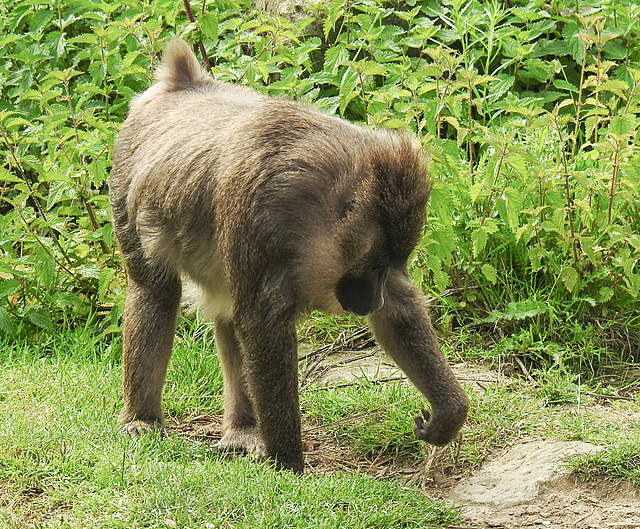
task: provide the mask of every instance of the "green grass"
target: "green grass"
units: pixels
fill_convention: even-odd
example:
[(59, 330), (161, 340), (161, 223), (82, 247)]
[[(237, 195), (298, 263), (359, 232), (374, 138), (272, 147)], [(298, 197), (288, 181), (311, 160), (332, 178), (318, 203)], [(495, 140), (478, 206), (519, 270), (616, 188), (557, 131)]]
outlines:
[(594, 454), (584, 454), (572, 457), (568, 462), (568, 466), (576, 477), (585, 481), (604, 476), (614, 480), (623, 480), (640, 486), (640, 435), (636, 434), (629, 437), (607, 447), (603, 450)]
[(352, 386), (317, 390), (304, 392), (301, 397), (302, 407), (307, 410), (305, 417), (308, 421), (318, 424), (325, 424), (364, 414), (363, 419), (354, 424), (348, 423), (331, 428), (331, 432), (336, 442), (351, 447), (357, 455), (374, 459), (383, 454), (399, 458), (421, 457), (423, 444), (413, 434), (413, 417), (424, 405), (424, 400), (413, 386), (405, 382), (393, 382), (379, 385), (363, 379)]
[[(273, 470), (268, 465), (247, 457), (225, 458), (214, 452), (209, 444), (177, 434), (133, 440), (120, 435), (117, 414), (121, 406), (120, 342), (109, 333), (99, 334), (92, 325), (70, 329), (63, 325), (58, 333), (19, 340), (5, 339), (0, 345), (0, 527), (16, 528), (31, 527), (198, 527), (438, 527), (456, 523), (458, 513), (442, 503), (428, 501), (418, 490), (396, 480), (380, 481), (363, 474), (340, 471), (337, 461), (330, 476), (309, 472), (303, 477)], [(572, 460), (569, 465), (577, 477), (589, 479), (603, 475), (640, 484), (638, 440), (640, 406), (634, 397), (606, 400), (605, 395), (620, 396), (618, 387), (596, 379), (579, 380), (575, 374), (558, 369), (531, 371), (535, 386), (528, 377), (504, 377), (491, 381), (471, 374), (464, 382), (472, 401), (462, 440), (437, 454), (433, 465), (446, 473), (468, 473), (498, 451), (526, 437), (584, 440), (605, 447), (601, 453)], [(362, 416), (360, 420), (322, 429), (312, 435), (322, 446), (336, 444), (362, 469), (384, 458), (383, 465), (412, 466), (424, 459), (429, 447), (414, 440), (411, 418), (425, 403), (411, 384), (396, 382), (378, 384), (362, 379), (347, 387), (306, 389), (301, 395), (304, 429)], [(191, 415), (221, 413), (221, 377), (210, 326), (196, 321), (181, 324), (165, 387), (164, 408), (178, 424)]]
[[(0, 360), (0, 526), (11, 528), (38, 527), (245, 527), (249, 528), (300, 527), (437, 527), (457, 521), (457, 513), (450, 507), (428, 501), (417, 489), (407, 490), (396, 482), (381, 482), (361, 474), (307, 475), (299, 478), (288, 472), (277, 472), (265, 464), (246, 457), (224, 459), (205, 444), (193, 443), (177, 436), (153, 436), (135, 441), (118, 434), (117, 413), (121, 405), (120, 368), (108, 353), (118, 345), (95, 339), (90, 330), (63, 331), (40, 342), (3, 343)], [(189, 326), (182, 329), (169, 375), (165, 401), (173, 414), (190, 414), (197, 408), (215, 412), (220, 406), (220, 376), (208, 333)]]

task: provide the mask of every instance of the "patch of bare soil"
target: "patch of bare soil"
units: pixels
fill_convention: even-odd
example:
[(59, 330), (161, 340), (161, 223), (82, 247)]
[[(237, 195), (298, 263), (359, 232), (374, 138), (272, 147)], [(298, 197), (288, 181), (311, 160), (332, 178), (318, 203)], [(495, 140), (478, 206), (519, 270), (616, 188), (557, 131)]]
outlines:
[[(456, 445), (431, 449), (424, 461), (406, 463), (387, 455), (375, 460), (359, 459), (347, 448), (336, 445), (326, 432), (333, 424), (304, 428), (303, 435), (307, 472), (326, 474), (339, 470), (364, 472), (378, 479), (397, 479), (409, 486), (419, 488), (427, 499), (444, 499), (460, 507), (463, 513), (461, 524), (449, 529), (499, 529), (533, 527), (565, 529), (640, 528), (640, 490), (625, 483), (614, 483), (605, 479), (583, 483), (574, 482), (562, 465), (563, 457), (576, 451), (591, 451), (599, 448), (583, 443), (561, 443), (552, 440), (526, 439), (501, 454), (497, 454), (472, 475), (464, 475), (456, 466)], [(356, 343), (363, 337), (347, 337), (342, 341), (301, 355), (301, 390), (313, 383), (331, 386), (351, 385), (363, 377), (381, 383), (403, 379), (403, 373), (375, 347), (363, 349)], [(168, 425), (174, 435), (185, 436), (196, 442), (215, 444), (221, 438), (221, 416), (199, 416)], [(504, 375), (482, 367), (461, 364), (453, 366), (459, 379), (472, 389), (483, 391), (488, 383), (510, 383)], [(357, 416), (347, 420), (361, 422), (365, 417)]]
[(568, 475), (559, 475), (545, 487), (544, 491), (536, 500), (518, 505), (504, 506), (495, 505), (473, 506), (466, 506), (463, 512), (464, 528), (494, 528), (498, 529), (536, 527), (590, 529), (618, 528), (623, 529), (640, 527), (640, 499), (637, 488), (624, 483), (614, 483), (605, 479), (583, 483), (575, 483)]
[(604, 480), (586, 483), (575, 483), (561, 464), (567, 455), (598, 451), (599, 447), (587, 443), (546, 440), (519, 443), (494, 460), (488, 462), (474, 475), (464, 478), (446, 495), (464, 509), (464, 518), (469, 527), (491, 527), (504, 528), (533, 526), (567, 528), (640, 527), (640, 499), (637, 488), (628, 485)]

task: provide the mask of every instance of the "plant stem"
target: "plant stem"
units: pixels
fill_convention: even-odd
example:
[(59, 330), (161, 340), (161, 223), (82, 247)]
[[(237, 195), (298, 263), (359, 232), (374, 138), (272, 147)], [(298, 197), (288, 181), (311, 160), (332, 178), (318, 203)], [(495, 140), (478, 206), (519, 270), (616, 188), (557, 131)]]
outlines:
[[(199, 39), (198, 44), (205, 66), (207, 70), (211, 75), (212, 71), (208, 55), (204, 47), (202, 39)], [(195, 18), (192, 11), (189, 0), (183, 0), (184, 5), (186, 13), (188, 18), (191, 23), (195, 23)]]
[[(584, 80), (584, 75), (586, 67), (586, 60), (588, 48), (585, 41), (584, 46), (585, 46), (582, 63), (580, 76), (579, 91), (578, 99), (576, 105), (576, 117), (574, 131), (572, 148), (571, 155), (572, 162), (574, 158), (578, 140), (578, 134), (580, 122), (580, 118), (581, 110), (583, 105), (582, 101), (582, 97)], [(576, 9), (577, 12), (577, 6)]]
[(502, 152), (494, 173), (494, 178), (490, 193), (488, 197), (480, 224), (481, 227), (485, 222), (488, 215), (493, 195), (495, 192), (498, 178), (501, 172), (505, 157), (505, 148)]
[(615, 190), (617, 182), (618, 177), (619, 169), (618, 157), (619, 149), (616, 149), (614, 153), (613, 168), (610, 190), (609, 194), (608, 217), (608, 224), (612, 223), (611, 222), (612, 210), (612, 206), (615, 194)]
[(469, 80), (468, 103), (468, 147), (469, 165), (469, 169), (471, 180), (472, 187), (475, 183), (474, 178), (473, 163), (473, 151), (472, 138), (471, 138), (473, 129), (472, 124), (472, 100), (473, 88), (470, 80)]
[(553, 119), (560, 141), (560, 145), (564, 176), (568, 218), (569, 218), (570, 231), (570, 235), (572, 243), (572, 247), (575, 261), (578, 262), (579, 258), (576, 245), (576, 240), (573, 219), (573, 205), (570, 192), (570, 184), (569, 180), (570, 174), (568, 167), (568, 162), (565, 150), (565, 142), (563, 141), (561, 128), (557, 120), (559, 116), (555, 115)]
[[(19, 205), (15, 203), (13, 205), (14, 210), (18, 215), (27, 229), (28, 229), (34, 239), (37, 243), (53, 260), (58, 266), (68, 274), (73, 277), (74, 275), (69, 268), (67, 268), (63, 262), (57, 259), (51, 252), (48, 247), (44, 244), (23, 214)], [(52, 238), (69, 264), (72, 265), (72, 263), (62, 248), (52, 228), (49, 226), (49, 231), (53, 236)]]

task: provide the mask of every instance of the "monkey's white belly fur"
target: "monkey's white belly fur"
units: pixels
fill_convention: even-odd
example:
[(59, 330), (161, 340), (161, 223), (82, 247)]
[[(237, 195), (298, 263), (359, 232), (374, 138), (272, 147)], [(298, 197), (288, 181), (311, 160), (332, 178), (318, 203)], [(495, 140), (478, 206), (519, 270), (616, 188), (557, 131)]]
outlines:
[(207, 319), (212, 321), (218, 318), (230, 320), (233, 314), (233, 303), (231, 293), (227, 283), (220, 257), (209, 241), (202, 244), (192, 244), (197, 248), (190, 248), (188, 259), (183, 253), (180, 240), (173, 230), (162, 227), (162, 223), (152, 209), (145, 208), (138, 211), (137, 218), (137, 230), (145, 257), (149, 260), (179, 273), (182, 277), (183, 291), (183, 304), (192, 309), (198, 310)]
[(196, 283), (188, 276), (183, 276), (183, 304), (190, 308), (194, 308), (201, 312), (206, 319), (212, 321), (217, 318), (227, 319), (231, 319), (233, 314), (233, 305), (229, 289), (221, 278), (218, 288), (212, 289), (206, 289)]

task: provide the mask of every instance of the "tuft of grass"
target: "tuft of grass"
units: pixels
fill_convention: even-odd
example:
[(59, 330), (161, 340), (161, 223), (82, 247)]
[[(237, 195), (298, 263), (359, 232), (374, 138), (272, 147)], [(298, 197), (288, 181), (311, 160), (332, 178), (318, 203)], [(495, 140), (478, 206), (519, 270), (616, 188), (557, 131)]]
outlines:
[(191, 413), (222, 413), (222, 393), (223, 381), (221, 369), (215, 348), (213, 325), (198, 318), (191, 320), (183, 319), (180, 323), (176, 336), (164, 390), (163, 404), (166, 414), (170, 416), (180, 416), (186, 409)]
[(636, 485), (640, 485), (640, 435), (636, 435), (608, 446), (602, 451), (591, 454), (583, 454), (570, 458), (567, 462), (567, 466), (577, 478), (585, 481), (604, 476), (616, 480), (623, 480)]
[(301, 394), (301, 403), (305, 412), (304, 417), (306, 421), (318, 424), (327, 424), (361, 415), (361, 420), (337, 425), (327, 430), (341, 444), (353, 449), (355, 455), (374, 459), (382, 455), (391, 455), (398, 458), (415, 458), (421, 456), (424, 443), (418, 440), (413, 433), (413, 418), (424, 406), (424, 400), (413, 386), (405, 381), (377, 384), (362, 377), (351, 386), (335, 388), (318, 388)]
[(313, 311), (299, 326), (299, 335), (313, 346), (317, 344), (324, 344), (338, 340), (342, 336), (348, 336), (356, 332), (365, 326), (364, 318), (349, 314), (337, 315), (327, 315), (317, 311)]

